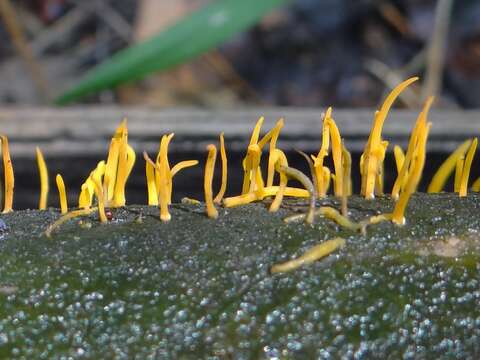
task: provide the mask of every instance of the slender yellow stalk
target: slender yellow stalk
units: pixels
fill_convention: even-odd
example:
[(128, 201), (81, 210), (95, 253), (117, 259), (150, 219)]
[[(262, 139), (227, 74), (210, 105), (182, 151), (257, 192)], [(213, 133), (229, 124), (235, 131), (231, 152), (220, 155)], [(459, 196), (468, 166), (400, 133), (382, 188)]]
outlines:
[[(273, 185), (275, 166), (275, 160), (273, 155), (276, 149), (277, 142), (280, 132), (284, 125), (284, 120), (280, 119), (272, 130), (271, 141), (270, 139), (269, 157), (268, 164), (267, 181), (266, 186), (271, 186)], [(259, 143), (260, 148), (262, 148), (263, 143)]]
[(127, 176), (128, 168), (127, 170), (128, 156), (128, 131), (126, 126), (122, 128), (122, 129), (119, 141), (118, 158), (117, 172), (115, 182), (113, 200), (111, 206), (116, 207), (120, 207), (124, 206), (126, 202), (125, 195), (125, 185), (128, 175)]
[(480, 190), (480, 177), (476, 179), (472, 185), (471, 191), (472, 190), (474, 192), (479, 192)]
[(94, 207), (92, 208), (75, 210), (68, 213), (62, 216), (52, 224), (50, 225), (49, 226), (45, 232), (46, 237), (51, 237), (52, 232), (57, 228), (69, 220), (78, 217), (83, 216), (87, 216), (97, 210), (97, 209), (98, 208)]
[(396, 165), (397, 173), (398, 174), (399, 174), (402, 168), (403, 164), (405, 160), (405, 155), (401, 147), (397, 145), (395, 145), (394, 148), (394, 156)]
[(107, 223), (108, 221), (105, 211), (103, 189), (99, 176), (94, 175), (93, 174), (92, 179), (95, 185), (95, 192), (97, 197), (98, 205), (98, 209), (100, 221), (103, 223)]
[(469, 148), (471, 144), (472, 140), (470, 139), (463, 143), (444, 161), (435, 174), (432, 179), (428, 187), (427, 192), (430, 193), (435, 193), (443, 191), (446, 182), (448, 178), (454, 170), (458, 159), (465, 155)]
[(110, 144), (109, 149), (104, 178), (104, 194), (106, 198), (106, 201), (110, 207), (110, 202), (113, 202), (118, 171), (119, 153), (120, 145), (124, 136), (125, 131), (127, 131), (127, 120), (128, 119), (124, 118), (119, 126), (116, 130)]
[(292, 178), (300, 182), (305, 188), (309, 192), (310, 198), (309, 210), (308, 211), (305, 220), (306, 223), (311, 224), (313, 223), (314, 219), (315, 210), (317, 197), (316, 190), (314, 186), (308, 177), (300, 171), (296, 169), (286, 166), (280, 166), (279, 169), (280, 171), (285, 173), (289, 178)]
[[(330, 128), (328, 119), (330, 119), (332, 111), (332, 107), (329, 107), (323, 117), (322, 132), (322, 143), (319, 152), (316, 157), (312, 155), (312, 159), (314, 160), (314, 165), (316, 176), (316, 182), (317, 194), (319, 198), (325, 197), (328, 190), (326, 187), (327, 182), (325, 178), (325, 168), (323, 165), (324, 159), (328, 154), (330, 143)], [(328, 182), (330, 181), (330, 172), (328, 169), (329, 173), (329, 177)]]
[(344, 180), (343, 183), (344, 189), (343, 193), (347, 196), (351, 196), (352, 194), (352, 188), (351, 167), (352, 161), (350, 152), (348, 151), (342, 141), (342, 163)]
[(151, 206), (158, 206), (158, 196), (155, 183), (155, 168), (150, 162), (146, 161), (146, 177), (147, 181), (148, 199), (148, 205)]
[(347, 242), (342, 238), (334, 238), (336, 239), (328, 240), (307, 250), (303, 255), (295, 259), (279, 264), (273, 265), (270, 270), (272, 274), (292, 271), (304, 265), (310, 264), (330, 254), (339, 248), (343, 247)]
[(382, 156), (383, 149), (381, 145), (381, 133), (383, 128), (384, 122), (393, 103), (402, 91), (412, 83), (418, 80), (418, 77), (413, 77), (403, 82), (393, 89), (391, 93), (387, 97), (379, 111), (375, 113), (374, 121), (369, 138), (363, 153), (363, 164), (361, 172), (362, 176), (362, 181), (361, 194), (367, 199), (374, 199), (374, 194), (375, 184), (377, 180), (377, 175), (379, 167), (381, 163), (380, 159)]
[(62, 177), (59, 173), (56, 176), (56, 182), (58, 190), (60, 203), (61, 214), (65, 214), (68, 212), (68, 208), (66, 192), (65, 185)]
[(462, 177), (465, 160), (465, 159), (464, 155), (457, 160), (457, 161), (455, 169), (454, 184), (454, 192), (457, 192), (457, 194), (460, 190), (461, 181)]
[(39, 210), (44, 210), (47, 208), (47, 204), (49, 188), (48, 170), (42, 153), (39, 147), (37, 147), (36, 150), (37, 163), (39, 171), (41, 188), (40, 194), (39, 205)]
[(226, 192), (228, 175), (228, 161), (225, 146), (224, 139), (224, 135), (223, 131), (220, 135), (220, 151), (222, 167), (222, 171), (221, 186), (219, 191), (214, 200), (215, 203), (219, 204), (221, 203), (225, 193)]
[(249, 191), (250, 193), (255, 191), (256, 190), (257, 180), (257, 175), (259, 171), (261, 152), (261, 151), (260, 147), (256, 144), (252, 145), (250, 145), (248, 149), (248, 156), (250, 156), (251, 160), (252, 167), (251, 172), (251, 179), (249, 187)]
[(213, 198), (212, 184), (213, 180), (215, 163), (216, 162), (217, 150), (214, 144), (207, 145), (208, 155), (205, 167), (204, 182), (204, 191), (206, 208), (208, 217), (213, 218), (218, 218), (218, 212), (214, 205)]
[(338, 128), (333, 118), (328, 118), (328, 124), (330, 129), (330, 133), (332, 145), (332, 155), (334, 164), (335, 172), (335, 196), (342, 196), (343, 188), (343, 182), (344, 178), (343, 174), (342, 157), (342, 142)]
[(476, 150), (478, 141), (477, 137), (476, 139), (475, 137), (467, 153), (462, 173), (462, 176), (460, 184), (459, 193), (459, 197), (463, 197), (467, 195), (467, 189), (470, 172), (471, 167)]
[(14, 181), (14, 175), (13, 168), (11, 160), (10, 155), (8, 140), (6, 136), (1, 136), (2, 148), (2, 153), (4, 172), (4, 189), (5, 193), (3, 213), (7, 213), (12, 211), (13, 205)]
[(392, 198), (397, 200), (400, 192), (405, 186), (408, 178), (408, 174), (411, 167), (411, 164), (418, 140), (419, 135), (425, 131), (426, 124), (429, 111), (434, 100), (434, 97), (429, 97), (426, 101), (423, 108), (418, 117), (411, 134), (406, 154), (400, 171), (394, 184), (392, 191)]
[(429, 122), (422, 130), (422, 131), (418, 136), (418, 141), (412, 161), (413, 163), (409, 177), (404, 190), (402, 192), (392, 214), (392, 221), (398, 225), (402, 225), (405, 224), (405, 219), (404, 214), (409, 200), (412, 194), (416, 189), (421, 178), (426, 156), (426, 143), (431, 125)]
[[(288, 167), (288, 162), (284, 152), (276, 148), (272, 156), (274, 162), (275, 168), (280, 174), (280, 183), (278, 192), (277, 192), (273, 201), (270, 206), (269, 211), (271, 212), (275, 212), (279, 209), (284, 196), (288, 181), (288, 177), (282, 169), (281, 167)], [(308, 160), (308, 156), (307, 157)]]
[(89, 185), (88, 182), (91, 182), (90, 177), (86, 182), (82, 184), (78, 202), (78, 207), (80, 208), (87, 209), (91, 206), (93, 195), (93, 190), (91, 190)]
[(186, 168), (194, 166), (198, 164), (198, 161), (196, 160), (185, 160), (187, 161), (182, 161), (173, 166), (170, 172), (171, 172), (172, 179), (179, 171), (180, 171)]

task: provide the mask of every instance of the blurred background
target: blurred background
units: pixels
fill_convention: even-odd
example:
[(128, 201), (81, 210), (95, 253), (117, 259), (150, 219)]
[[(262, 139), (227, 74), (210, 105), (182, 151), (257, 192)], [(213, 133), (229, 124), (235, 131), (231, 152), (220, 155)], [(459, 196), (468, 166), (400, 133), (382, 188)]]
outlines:
[[(131, 61), (107, 77), (98, 72), (89, 78), (92, 87), (69, 98), (67, 102), (96, 104), (146, 105), (155, 107), (188, 106), (215, 108), (251, 106), (286, 106), (315, 107), (329, 105), (340, 107), (376, 107), (389, 88), (408, 76), (420, 75), (423, 80), (404, 94), (398, 106), (417, 107), (426, 94), (438, 95), (436, 107), (473, 108), (480, 106), (480, 32), (480, 0), (293, 0), (243, 1), (246, 12), (240, 9), (242, 1), (206, 0), (0, 0), (2, 21), (0, 27), (0, 104), (48, 104), (62, 102), (61, 96), (76, 88), (97, 69), (96, 65), (107, 62), (113, 68), (124, 60), (111, 56), (126, 49)], [(217, 19), (215, 34), (225, 34), (221, 40), (202, 28)], [(160, 41), (146, 48), (141, 45), (155, 36)], [(222, 20), (221, 14), (227, 14), (229, 5), (236, 16)], [(183, 34), (170, 30), (172, 26), (186, 29)], [(200, 48), (187, 52), (186, 47), (194, 48), (201, 43)]]
[[(422, 190), (448, 154), (467, 138), (479, 133), (480, 81), (480, 0), (79, 0), (0, 0), (0, 130), (9, 137), (16, 178), (15, 208), (36, 207), (39, 190), (39, 182), (35, 159), (35, 147), (39, 146), (44, 153), (51, 176), (50, 206), (59, 204), (53, 180), (56, 173), (63, 174), (72, 205), (77, 202), (80, 186), (98, 162), (106, 156), (111, 135), (123, 116), (129, 117), (130, 141), (139, 155), (143, 150), (155, 155), (161, 134), (176, 132), (169, 152), (172, 163), (187, 159), (205, 159), (205, 145), (218, 140), (218, 132), (224, 131), (230, 160), (228, 195), (236, 194), (241, 186), (241, 163), (250, 132), (258, 116), (265, 115), (264, 131), (272, 127), (279, 117), (287, 118), (279, 144), (298, 169), (308, 171), (307, 164), (295, 150), (300, 149), (311, 154), (318, 152), (321, 132), (320, 116), (327, 106), (333, 106), (335, 119), (354, 160), (353, 178), (356, 191), (359, 185), (358, 160), (370, 130), (373, 112), (392, 88), (406, 78), (417, 75), (421, 79), (406, 89), (395, 103), (382, 133), (391, 143), (406, 147), (412, 125), (427, 95), (436, 95)], [(202, 198), (203, 167), (198, 165), (175, 184), (175, 202), (184, 196)], [(144, 161), (139, 156), (128, 185), (128, 202), (146, 203)], [(392, 170), (386, 173), (386, 189), (390, 187), (396, 173)], [(472, 181), (480, 175), (480, 166), (473, 164)], [(395, 167), (390, 151), (387, 155), (387, 170)]]

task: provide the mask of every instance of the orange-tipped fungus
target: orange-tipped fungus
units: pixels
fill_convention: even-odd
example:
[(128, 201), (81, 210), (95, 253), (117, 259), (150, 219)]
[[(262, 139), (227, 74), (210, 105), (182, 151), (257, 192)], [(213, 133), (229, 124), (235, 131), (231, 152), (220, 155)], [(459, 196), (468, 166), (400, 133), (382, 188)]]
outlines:
[(47, 204), (49, 187), (48, 170), (42, 153), (39, 147), (37, 147), (36, 150), (37, 163), (39, 172), (41, 188), (40, 194), (39, 205), (39, 210), (44, 210), (47, 208)]
[(12, 211), (13, 205), (14, 179), (14, 175), (13, 168), (11, 160), (10, 155), (8, 140), (6, 136), (1, 136), (2, 148), (2, 153), (4, 173), (4, 204), (3, 213), (7, 213)]
[(62, 177), (59, 173), (56, 176), (56, 182), (59, 195), (60, 204), (61, 214), (65, 214), (68, 212), (68, 208), (66, 192), (65, 185)]

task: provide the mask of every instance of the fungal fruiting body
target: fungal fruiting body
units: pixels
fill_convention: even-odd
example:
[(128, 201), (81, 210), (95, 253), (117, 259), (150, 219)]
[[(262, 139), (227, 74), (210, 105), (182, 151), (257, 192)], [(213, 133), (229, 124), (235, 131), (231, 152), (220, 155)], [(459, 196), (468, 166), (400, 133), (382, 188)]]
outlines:
[(13, 203), (14, 179), (14, 175), (13, 168), (11, 160), (10, 155), (8, 140), (6, 136), (1, 136), (2, 148), (2, 153), (4, 173), (4, 202), (3, 213), (7, 213), (12, 211)]
[(389, 111), (395, 100), (403, 90), (418, 79), (417, 77), (413, 77), (399, 84), (387, 97), (381, 108), (375, 113), (373, 125), (370, 135), (361, 158), (360, 170), (361, 174), (361, 194), (367, 199), (373, 199), (375, 196), (375, 185), (379, 183), (378, 178), (382, 168), (388, 142), (383, 141), (381, 137), (382, 128)]
[(160, 219), (163, 221), (169, 221), (171, 218), (168, 207), (171, 203), (172, 191), (172, 178), (181, 170), (198, 164), (198, 160), (189, 160), (180, 162), (171, 169), (170, 168), (168, 157), (168, 147), (170, 142), (174, 135), (172, 132), (171, 134), (163, 136), (160, 143), (160, 147), (155, 163), (151, 160), (146, 152), (144, 152), (144, 159), (154, 170), (154, 182), (152, 178), (151, 170), (147, 167), (147, 176), (150, 172), (150, 177), (147, 177), (147, 182), (149, 198), (156, 194), (158, 199), (156, 203), (160, 205)]
[(37, 147), (36, 150), (37, 163), (39, 172), (41, 188), (40, 192), (39, 207), (40, 210), (44, 210), (47, 208), (47, 204), (49, 187), (49, 182), (47, 166), (42, 153), (39, 147)]
[(56, 182), (58, 190), (60, 202), (60, 206), (61, 212), (62, 214), (66, 214), (68, 211), (68, 207), (66, 193), (65, 185), (62, 176), (58, 173), (56, 176)]
[[(286, 155), (278, 145), (281, 131), (285, 124), (281, 118), (265, 135), (260, 135), (265, 118), (260, 117), (254, 126), (242, 164), (243, 176), (241, 194), (225, 198), (228, 176), (224, 134), (220, 134), (219, 144), (221, 161), (221, 187), (214, 198), (212, 186), (218, 146), (209, 144), (203, 183), (207, 216), (216, 219), (219, 215), (216, 206), (233, 207), (268, 199), (270, 212), (278, 212), (285, 197), (309, 198), (307, 211), (284, 218), (287, 223), (302, 220), (311, 225), (318, 215), (334, 221), (346, 229), (365, 232), (367, 226), (374, 225), (388, 220), (399, 226), (406, 223), (405, 213), (411, 196), (417, 191), (426, 159), (426, 145), (431, 124), (427, 119), (434, 98), (428, 98), (412, 130), (406, 152), (396, 145), (393, 150), (397, 172), (391, 195), (394, 202), (392, 212), (369, 217), (358, 222), (349, 219), (347, 199), (352, 193), (352, 160), (332, 114), (332, 108), (328, 108), (323, 117), (321, 146), (317, 155), (308, 156), (299, 150), (309, 165), (311, 178), (290, 165)], [(107, 222), (109, 218), (107, 208), (126, 205), (125, 187), (136, 158), (134, 150), (128, 143), (127, 122), (125, 118), (116, 130), (110, 144), (106, 161), (100, 161), (82, 185), (78, 203), (79, 209), (67, 212), (66, 193), (62, 178), (59, 174), (56, 179), (63, 216), (47, 229), (48, 236), (56, 228), (69, 219), (90, 214), (97, 211), (101, 222)], [(367, 199), (384, 194), (384, 160), (389, 142), (382, 138), (382, 130), (389, 111), (395, 100), (403, 90), (419, 78), (413, 77), (395, 87), (375, 114), (371, 131), (360, 159), (361, 195)], [(158, 153), (154, 161), (144, 152), (148, 205), (159, 206), (161, 221), (170, 221), (169, 206), (172, 202), (173, 178), (179, 171), (198, 164), (197, 160), (181, 161), (171, 168), (168, 156), (168, 149), (174, 133), (162, 135)], [(474, 138), (463, 143), (448, 157), (435, 174), (428, 188), (428, 192), (441, 192), (449, 176), (455, 171), (455, 189), (462, 198), (467, 193), (471, 166), (475, 155), (478, 140)], [(323, 256), (344, 243), (344, 239), (336, 239), (320, 245), (299, 258), (272, 268), (272, 272), (288, 271)], [(4, 212), (11, 211), (13, 195), (13, 175), (6, 136), (2, 138), (2, 145), (5, 185), (5, 199)], [(37, 158), (42, 186), (40, 208), (46, 208), (46, 198), (48, 191), (48, 175), (42, 154), (37, 147)], [(341, 210), (328, 206), (317, 207), (317, 199), (328, 195), (331, 182), (333, 185), (333, 194), (341, 198)], [(266, 179), (262, 170), (262, 155), (267, 144), (269, 145)], [(288, 187), (289, 178), (301, 183), (304, 188)], [(324, 163), (331, 150), (333, 171)], [(198, 200), (183, 198), (182, 203), (198, 206)], [(472, 184), (472, 191), (480, 191), (480, 178)], [(275, 183), (276, 173), (279, 180)]]
[(334, 238), (336, 239), (328, 240), (307, 250), (304, 254), (297, 258), (286, 262), (274, 265), (271, 268), (269, 272), (273, 274), (278, 273), (288, 272), (296, 269), (300, 267), (314, 262), (330, 254), (336, 250), (344, 246), (346, 242), (343, 238)]
[(208, 217), (213, 218), (218, 218), (218, 212), (214, 204), (212, 190), (212, 185), (214, 172), (214, 168), (217, 154), (217, 150), (214, 144), (207, 145), (208, 155), (205, 167), (204, 181), (204, 185), (205, 203)]

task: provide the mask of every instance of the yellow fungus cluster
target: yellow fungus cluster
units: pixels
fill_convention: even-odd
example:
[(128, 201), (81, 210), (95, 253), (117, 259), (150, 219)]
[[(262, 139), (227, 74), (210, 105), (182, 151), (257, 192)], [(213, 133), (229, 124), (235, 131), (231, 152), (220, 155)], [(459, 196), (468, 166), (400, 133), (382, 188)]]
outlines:
[[(232, 207), (265, 200), (269, 203), (269, 211), (276, 212), (281, 208), (284, 197), (310, 198), (307, 213), (286, 217), (285, 222), (303, 220), (307, 223), (313, 223), (316, 216), (323, 216), (350, 230), (364, 232), (366, 227), (384, 221), (391, 221), (398, 225), (404, 224), (407, 205), (413, 193), (417, 191), (426, 159), (427, 140), (431, 124), (427, 119), (434, 98), (428, 98), (413, 127), (406, 152), (399, 145), (393, 148), (397, 174), (391, 193), (393, 212), (377, 215), (355, 223), (349, 218), (347, 202), (352, 192), (352, 158), (345, 145), (329, 106), (323, 117), (321, 145), (318, 154), (309, 156), (299, 151), (310, 167), (311, 178), (290, 166), (286, 154), (277, 146), (284, 119), (278, 120), (274, 127), (261, 137), (261, 133), (264, 117), (260, 118), (254, 126), (242, 165), (244, 171), (241, 194), (225, 198), (228, 176), (228, 162), (224, 134), (220, 134), (219, 147), (221, 162), (221, 185), (216, 197), (213, 192), (217, 145), (208, 144), (203, 183), (206, 214), (211, 218), (219, 217), (218, 206)], [(128, 143), (127, 119), (124, 119), (116, 130), (110, 143), (107, 158), (99, 162), (82, 185), (78, 201), (78, 208), (68, 212), (67, 194), (62, 176), (57, 173), (56, 180), (62, 216), (47, 229), (48, 235), (67, 220), (80, 216), (86, 216), (98, 211), (99, 220), (104, 223), (108, 221), (106, 208), (123, 207), (126, 203), (125, 188), (136, 159), (135, 151)], [(393, 89), (374, 116), (371, 132), (360, 159), (361, 195), (368, 200), (384, 194), (384, 161), (389, 143), (382, 138), (382, 130), (390, 109), (401, 92), (419, 78), (413, 77), (403, 82)], [(198, 164), (197, 160), (182, 161), (171, 168), (168, 156), (168, 149), (174, 133), (162, 136), (158, 153), (154, 161), (144, 152), (148, 205), (159, 206), (161, 221), (170, 221), (169, 206), (172, 202), (173, 178), (181, 170)], [(433, 177), (428, 187), (428, 193), (442, 192), (450, 175), (454, 174), (454, 190), (462, 197), (467, 195), (470, 173), (478, 142), (477, 137), (464, 142), (445, 160)], [(7, 136), (1, 136), (4, 181), (3, 212), (13, 211), (14, 176)], [(272, 272), (287, 271), (326, 254), (344, 243), (337, 239), (331, 243), (327, 242), (296, 260), (272, 268)], [(39, 209), (47, 209), (49, 181), (47, 167), (41, 150), (37, 147), (36, 154), (41, 186)], [(317, 200), (328, 195), (331, 187), (332, 193), (341, 199), (341, 210), (325, 206), (317, 207)], [(268, 144), (268, 161), (266, 167), (266, 178), (262, 170), (262, 156)], [(203, 206), (198, 200), (183, 198), (182, 203)], [(287, 186), (290, 178), (298, 181), (304, 188)], [(471, 186), (471, 191), (480, 191), (480, 177)], [(325, 160), (330, 154), (333, 168), (327, 166)]]

